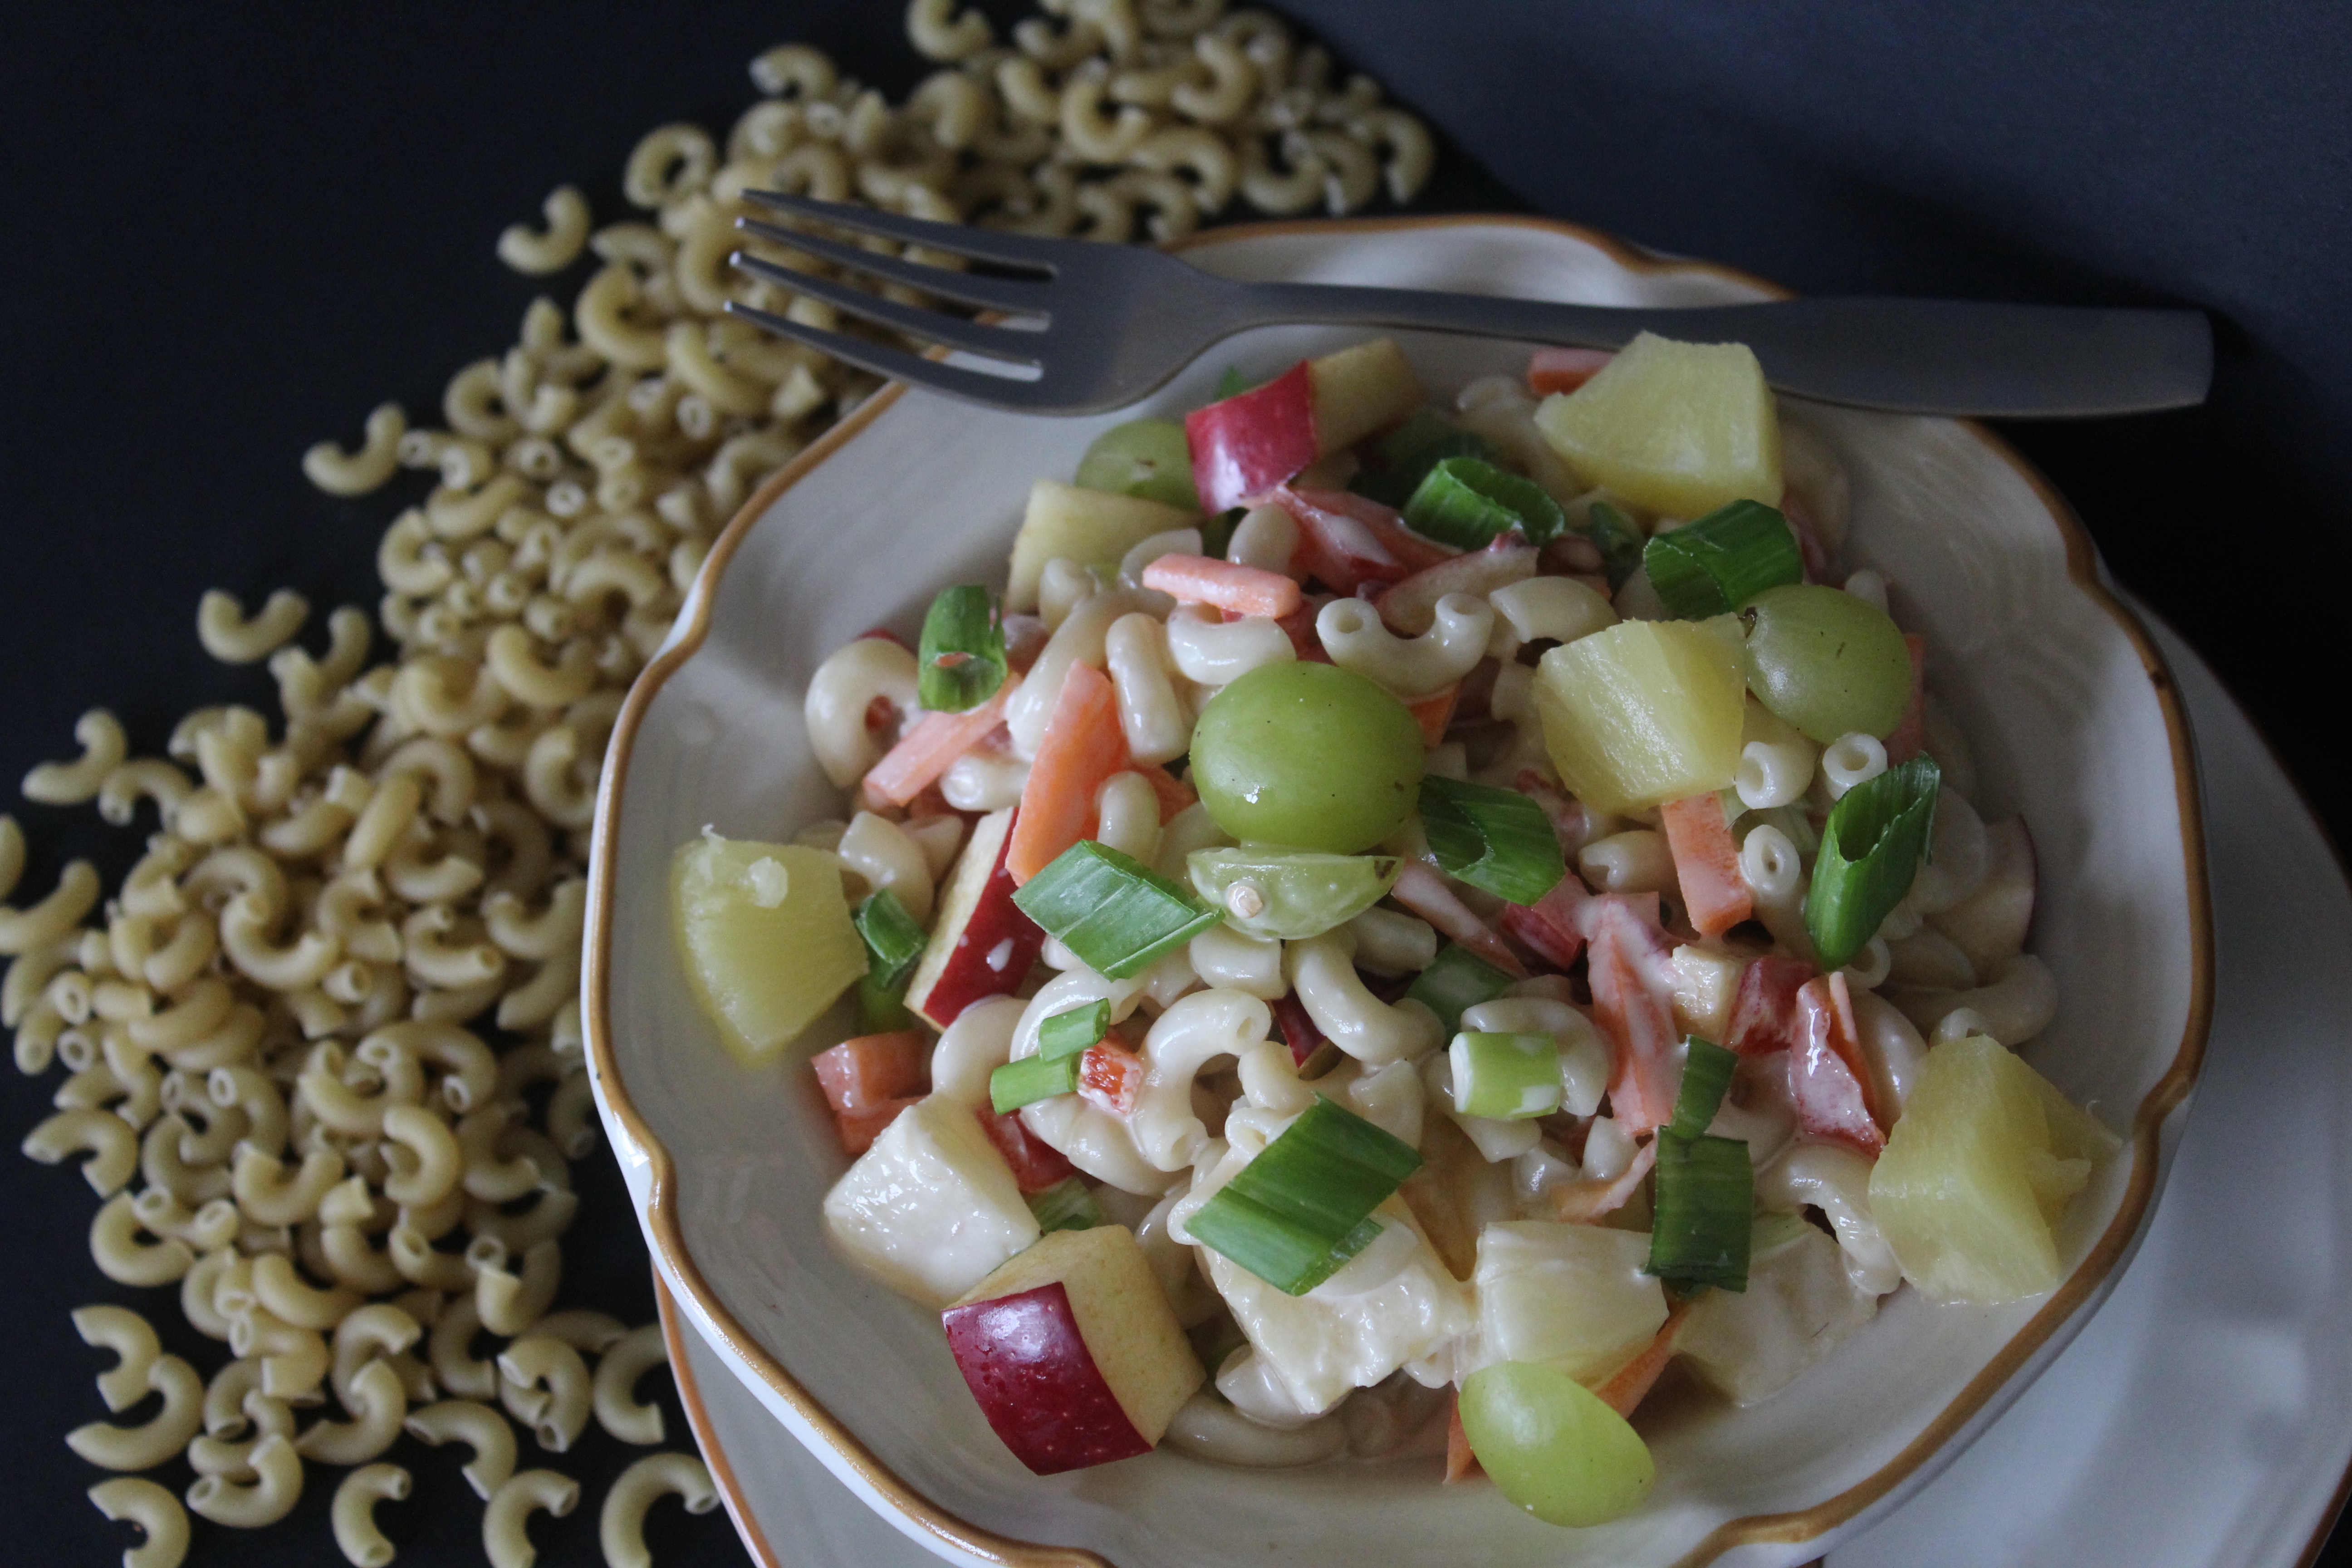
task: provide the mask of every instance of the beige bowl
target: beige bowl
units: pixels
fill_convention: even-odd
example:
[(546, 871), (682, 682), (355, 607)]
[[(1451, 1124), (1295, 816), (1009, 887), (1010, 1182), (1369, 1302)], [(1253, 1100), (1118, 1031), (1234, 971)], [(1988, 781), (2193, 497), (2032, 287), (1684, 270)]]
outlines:
[[(1849, 563), (1885, 572), (1905, 624), (1927, 635), (1932, 682), (1975, 742), (1987, 816), (2022, 811), (2041, 850), (2042, 898), (2033, 940), (2063, 986), (2058, 1021), (2026, 1054), (2048, 1077), (2125, 1136), (2061, 1237), (2066, 1279), (2049, 1298), (1996, 1309), (1930, 1307), (1906, 1289), (1825, 1363), (1766, 1405), (1645, 1415), (1660, 1481), (1639, 1512), (1601, 1529), (1560, 1531), (1520, 1515), (1483, 1483), (1443, 1489), (1427, 1458), (1262, 1472), (1215, 1467), (1175, 1452), (1047, 1479), (1029, 1475), (991, 1434), (950, 1362), (935, 1318), (863, 1278), (824, 1244), (818, 1201), (845, 1164), (811, 1074), (739, 1068), (696, 1010), (668, 931), (667, 869), (671, 850), (708, 823), (734, 837), (777, 837), (842, 807), (812, 758), (799, 715), (805, 681), (829, 650), (878, 623), (911, 630), (938, 586), (997, 578), (1032, 479), (1068, 473), (1093, 436), (1127, 415), (1058, 421), (991, 411), (895, 388), (876, 397), (754, 496), (716, 545), (669, 643), (632, 692), (614, 733), (597, 816), (583, 1005), (598, 1100), (662, 1276), (734, 1371), (797, 1439), (905, 1532), (953, 1561), (1144, 1568), (1448, 1562), (1503, 1565), (1805, 1562), (1928, 1478), (2016, 1395), (2103, 1300), (2143, 1230), (2177, 1138), (2206, 1038), (2212, 962), (2197, 789), (2185, 717), (2154, 643), (2105, 587), (2093, 547), (2061, 500), (2007, 447), (1974, 425), (1807, 406), (1801, 415), (1840, 450), (1854, 485)], [(1769, 297), (1767, 285), (1714, 267), (1654, 260), (1591, 233), (1543, 221), (1473, 218), (1276, 225), (1203, 235), (1189, 258), (1229, 275), (1479, 290), (1608, 303), (1695, 304)], [(1176, 410), (1205, 401), (1226, 364), (1265, 372), (1363, 335), (1340, 329), (1276, 328), (1221, 344), (1136, 412)], [(1401, 335), (1433, 388), (1523, 366), (1525, 351), (1491, 342)]]

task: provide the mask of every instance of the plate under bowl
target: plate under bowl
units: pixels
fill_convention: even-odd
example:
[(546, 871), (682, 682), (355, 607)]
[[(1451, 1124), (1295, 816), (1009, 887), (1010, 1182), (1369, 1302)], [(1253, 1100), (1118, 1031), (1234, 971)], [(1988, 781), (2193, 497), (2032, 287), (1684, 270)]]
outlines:
[[(707, 823), (733, 837), (776, 837), (843, 808), (813, 761), (799, 716), (806, 679), (831, 649), (877, 624), (911, 632), (939, 585), (996, 579), (1032, 479), (1068, 473), (1093, 436), (1119, 419), (1205, 402), (1226, 364), (1263, 373), (1360, 337), (1361, 331), (1291, 326), (1230, 339), (1133, 412), (1053, 420), (975, 408), (919, 392), (884, 391), (761, 489), (720, 537), (667, 647), (634, 689), (614, 731), (596, 819), (583, 1011), (597, 1098), (660, 1271), (769, 1410), (864, 1499), (941, 1554), (965, 1562), (1160, 1568), (1474, 1560), (1501, 1565), (1805, 1561), (1947, 1463), (2081, 1326), (2134, 1247), (2163, 1176), (2205, 1044), (2212, 960), (2197, 793), (2185, 717), (2156, 646), (2105, 587), (2090, 541), (2053, 491), (2001, 443), (1974, 425), (1811, 406), (1791, 409), (1840, 451), (1854, 486), (1848, 563), (1885, 572), (1902, 620), (1928, 637), (1931, 684), (1975, 743), (1988, 818), (2022, 811), (2034, 830), (2042, 881), (2033, 943), (2061, 980), (2060, 1016), (2026, 1055), (2125, 1137), (2060, 1238), (2069, 1271), (2051, 1297), (2003, 1308), (1931, 1307), (1906, 1289), (1823, 1365), (1762, 1406), (1681, 1410), (1648, 1426), (1661, 1479), (1643, 1510), (1602, 1529), (1562, 1532), (1519, 1515), (1482, 1485), (1441, 1489), (1426, 1459), (1250, 1472), (1171, 1452), (1059, 1478), (1031, 1477), (994, 1439), (954, 1371), (933, 1317), (865, 1279), (825, 1245), (818, 1201), (845, 1164), (811, 1077), (793, 1068), (747, 1074), (722, 1050), (693, 1004), (668, 931), (668, 856)], [(1768, 285), (1715, 267), (1654, 260), (1588, 232), (1538, 220), (1441, 219), (1261, 226), (1202, 235), (1188, 258), (1233, 276), (1457, 289), (1615, 304), (1701, 304), (1769, 297)], [(1484, 341), (1398, 334), (1433, 390), (1523, 364), (1523, 350)]]

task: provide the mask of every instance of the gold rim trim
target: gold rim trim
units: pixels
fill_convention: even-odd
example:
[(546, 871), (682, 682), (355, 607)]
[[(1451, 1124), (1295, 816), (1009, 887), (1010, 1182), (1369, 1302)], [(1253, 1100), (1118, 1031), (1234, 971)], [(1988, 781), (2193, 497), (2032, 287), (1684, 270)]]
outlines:
[(739, 1536), (759, 1568), (783, 1568), (781, 1561), (769, 1545), (718, 1435), (688, 1357), (681, 1314), (667, 1285), (656, 1270), (654, 1287), (657, 1314), (674, 1382), (693, 1436)]
[[(2154, 689), (2172, 753), (2190, 926), (2190, 990), (2187, 1025), (2171, 1064), (2137, 1107), (2131, 1136), (2133, 1169), (2116, 1215), (2071, 1277), (1911, 1443), (1865, 1479), (1803, 1510), (1738, 1517), (1717, 1526), (1677, 1566), (1699, 1568), (1738, 1544), (1806, 1542), (1850, 1521), (1883, 1499), (1962, 1429), (2105, 1281), (2137, 1234), (2156, 1189), (2163, 1121), (2189, 1095), (2202, 1063), (2212, 1011), (2214, 953), (2201, 804), (2188, 719), (2167, 660), (2144, 626), (2102, 581), (2092, 540), (2069, 504), (2016, 452), (1980, 423), (1960, 423), (2029, 485), (2060, 531), (2069, 576), (2130, 640)], [(608, 1108), (649, 1163), (647, 1225), (655, 1247), (710, 1322), (719, 1340), (819, 1432), (860, 1479), (942, 1542), (975, 1557), (1015, 1568), (1115, 1568), (1093, 1551), (1009, 1539), (967, 1523), (909, 1488), (805, 1391), (725, 1307), (688, 1251), (675, 1202), (676, 1164), (627, 1095), (612, 1046), (609, 1005), (614, 866), (602, 855), (592, 871), (583, 983), (583, 1034)], [(659, 689), (706, 640), (719, 579), (753, 524), (775, 500), (867, 427), (904, 390), (895, 382), (876, 394), (764, 483), (729, 522), (711, 550), (685, 609), (686, 626), (633, 684), (614, 726), (595, 809), (595, 842), (608, 844), (618, 827), (623, 785), (638, 730)], [(1785, 299), (1790, 291), (1731, 267), (1656, 258), (1611, 236), (1558, 220), (1533, 216), (1460, 215), (1374, 219), (1293, 221), (1224, 226), (1189, 237), (1172, 249), (1304, 234), (1377, 235), (1457, 227), (1520, 227), (1587, 244), (1635, 273), (1706, 274)]]

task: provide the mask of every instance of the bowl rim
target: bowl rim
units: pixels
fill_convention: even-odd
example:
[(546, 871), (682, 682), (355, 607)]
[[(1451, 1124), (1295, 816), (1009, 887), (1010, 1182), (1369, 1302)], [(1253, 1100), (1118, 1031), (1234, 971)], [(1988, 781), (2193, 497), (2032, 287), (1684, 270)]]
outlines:
[[(616, 868), (605, 847), (617, 833), (628, 769), (638, 731), (663, 685), (703, 646), (710, 628), (718, 583), (752, 527), (779, 497), (862, 434), (906, 389), (890, 382), (820, 437), (749, 497), (711, 544), (668, 642), (631, 685), (613, 730), (595, 805), (583, 983), (582, 1026), (598, 1095), (646, 1161), (649, 1179), (644, 1220), (653, 1247), (719, 1340), (832, 1447), (838, 1461), (924, 1531), (969, 1556), (1011, 1568), (1118, 1568), (1090, 1548), (1024, 1541), (978, 1527), (940, 1507), (899, 1478), (809, 1394), (726, 1307), (688, 1249), (677, 1205), (675, 1159), (629, 1098), (613, 1044), (610, 1009)], [(2214, 946), (2201, 797), (2188, 714), (2163, 652), (2131, 608), (2107, 586), (2093, 539), (2071, 506), (2036, 468), (1979, 420), (1954, 420), (2025, 482), (2060, 531), (2068, 577), (2116, 625), (2140, 658), (2163, 718), (2173, 766), (2190, 931), (2190, 987), (2184, 1033), (2169, 1065), (2136, 1106), (2129, 1140), (2133, 1166), (2116, 1214), (2074, 1271), (1906, 1447), (1864, 1479), (1801, 1510), (1738, 1516), (1720, 1523), (1677, 1562), (1676, 1568), (1697, 1568), (1738, 1545), (1810, 1542), (1867, 1510), (1951, 1441), (2095, 1293), (2131, 1252), (2147, 1217), (2162, 1168), (2161, 1130), (2191, 1092), (2204, 1059), (2214, 1003)], [(1299, 219), (1217, 226), (1164, 247), (1174, 251), (1300, 235), (1368, 237), (1460, 227), (1526, 228), (1589, 245), (1634, 273), (1713, 276), (1781, 299), (1794, 291), (1722, 263), (1663, 257), (1593, 228), (1538, 215), (1454, 214), (1342, 219)]]

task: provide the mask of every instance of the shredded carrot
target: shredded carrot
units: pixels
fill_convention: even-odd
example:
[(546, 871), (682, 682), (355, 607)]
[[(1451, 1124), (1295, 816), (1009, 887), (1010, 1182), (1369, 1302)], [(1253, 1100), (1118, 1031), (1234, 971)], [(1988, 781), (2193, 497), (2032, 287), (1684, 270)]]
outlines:
[(1458, 681), (1442, 690), (1406, 705), (1420, 728), (1425, 747), (1433, 750), (1443, 742), (1460, 697), (1461, 687)]
[(1298, 584), (1281, 574), (1194, 554), (1171, 554), (1159, 557), (1144, 568), (1143, 587), (1169, 594), (1181, 602), (1210, 605), (1232, 616), (1279, 617), (1297, 610), (1302, 601)]
[(1630, 1418), (1671, 1360), (1679, 1334), (1690, 1310), (1689, 1301), (1676, 1303), (1649, 1345), (1595, 1390), (1598, 1396), (1622, 1417)]
[(1535, 350), (1524, 377), (1530, 395), (1538, 398), (1555, 393), (1569, 393), (1579, 389), (1615, 358), (1612, 351), (1564, 347), (1549, 347)]
[(1662, 809), (1662, 817), (1683, 898), (1694, 926), (1701, 935), (1717, 937), (1752, 914), (1752, 895), (1739, 869), (1738, 856), (1719, 797), (1714, 792), (1667, 802)]
[(867, 795), (900, 805), (905, 805), (937, 780), (955, 760), (976, 745), (1002, 722), (1006, 703), (1020, 683), (1019, 676), (1011, 676), (991, 699), (975, 708), (961, 713), (934, 712), (926, 715), (866, 774), (862, 787)]
[(1160, 823), (1164, 826), (1177, 815), (1197, 802), (1199, 797), (1192, 786), (1175, 778), (1163, 765), (1139, 763), (1132, 763), (1132, 770), (1144, 777), (1158, 795)]
[(1656, 1156), (1655, 1140), (1642, 1144), (1625, 1172), (1609, 1180), (1585, 1180), (1564, 1184), (1550, 1190), (1549, 1196), (1555, 1208), (1555, 1218), (1565, 1223), (1595, 1223), (1627, 1203), (1654, 1167)]
[(1104, 672), (1084, 663), (1071, 665), (1032, 763), (1007, 854), (1007, 867), (1016, 884), (1024, 883), (1065, 850), (1087, 837), (1095, 824), (1097, 795), (1104, 781), (1128, 766), (1130, 758), (1119, 720), (1115, 689)]
[(1444, 1483), (1452, 1484), (1481, 1470), (1479, 1463), (1471, 1448), (1460, 1417), (1459, 1395), (1456, 1392), (1449, 1409)]
[[(1671, 1020), (1671, 994), (1654, 961), (1665, 958), (1671, 949), (1653, 913), (1643, 916), (1627, 895), (1604, 895), (1580, 904), (1577, 913), (1588, 941), (1588, 977), (1593, 996), (1593, 1014), (1615, 1057), (1609, 1093), (1614, 1117), (1636, 1135), (1652, 1131), (1671, 1119), (1678, 1081), (1674, 1049), (1678, 1038)], [(1646, 896), (1654, 910), (1654, 894)]]

